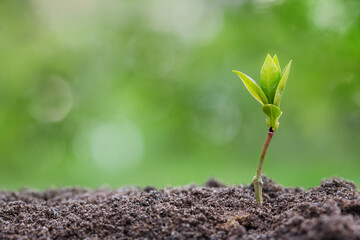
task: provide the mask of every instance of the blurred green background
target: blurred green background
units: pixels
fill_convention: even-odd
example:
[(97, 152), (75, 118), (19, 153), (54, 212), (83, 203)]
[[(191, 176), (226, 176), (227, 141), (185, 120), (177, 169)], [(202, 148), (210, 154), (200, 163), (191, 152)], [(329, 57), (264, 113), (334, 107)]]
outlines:
[(261, 66), (267, 53), (278, 55), (282, 67), (293, 58), (293, 64), (282, 104), (283, 115), (280, 119), (280, 126), (270, 147), (264, 167), (265, 174), (286, 186), (315, 186), (325, 177), (340, 176), (360, 183), (360, 0), (313, 0), (226, 0), (222, 1), (184, 0), (119, 1), (111, 0), (63, 0), (1, 1), (0, 3), (0, 188), (17, 189), (25, 186), (39, 188), (75, 185), (93, 187), (108, 185), (114, 187), (151, 184), (159, 187), (196, 183), (203, 184), (211, 175), (229, 184), (249, 183), (254, 174), (267, 129), (261, 107), (248, 93), (238, 77), (230, 71), (234, 69), (244, 72), (258, 81)]

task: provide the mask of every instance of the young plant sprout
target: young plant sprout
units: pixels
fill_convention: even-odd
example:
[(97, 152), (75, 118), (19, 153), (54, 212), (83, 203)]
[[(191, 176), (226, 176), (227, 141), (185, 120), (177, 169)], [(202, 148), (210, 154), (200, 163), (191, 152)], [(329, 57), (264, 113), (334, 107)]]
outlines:
[(282, 113), (280, 109), (280, 103), (290, 70), (292, 59), (282, 72), (276, 54), (273, 58), (268, 54), (262, 67), (260, 77), (260, 88), (253, 79), (241, 72), (233, 70), (240, 78), (249, 92), (262, 106), (262, 111), (268, 116), (266, 120), (269, 129), (261, 154), (257, 170), (253, 180), (256, 201), (261, 204), (263, 202), (262, 197), (262, 185), (261, 174), (265, 156), (271, 140), (275, 132), (279, 128), (279, 123), (278, 121)]

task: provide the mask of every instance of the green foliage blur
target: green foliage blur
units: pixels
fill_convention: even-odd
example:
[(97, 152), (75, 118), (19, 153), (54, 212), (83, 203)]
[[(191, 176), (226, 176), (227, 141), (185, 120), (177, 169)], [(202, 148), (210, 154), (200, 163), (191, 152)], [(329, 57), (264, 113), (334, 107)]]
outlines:
[(280, 63), (293, 62), (282, 103), (281, 125), (270, 145), (263, 172), (285, 186), (315, 186), (325, 177), (340, 176), (360, 184), (360, 0), (227, 0), (221, 1), (187, 0), (176, 1), (160, 0), (141, 1), (91, 0), (52, 0), (10, 1), (0, 0), (0, 188), (17, 189), (24, 187), (46, 188), (72, 185), (94, 187), (106, 185), (113, 187), (128, 185), (144, 186), (150, 184), (160, 187), (196, 183), (203, 184), (211, 175), (229, 184), (249, 184), (254, 174), (267, 130), (264, 114), (260, 110), (261, 106), (249, 96), (240, 79), (230, 71), (237, 69), (245, 72), (259, 83), (260, 68), (267, 53), (278, 55)]

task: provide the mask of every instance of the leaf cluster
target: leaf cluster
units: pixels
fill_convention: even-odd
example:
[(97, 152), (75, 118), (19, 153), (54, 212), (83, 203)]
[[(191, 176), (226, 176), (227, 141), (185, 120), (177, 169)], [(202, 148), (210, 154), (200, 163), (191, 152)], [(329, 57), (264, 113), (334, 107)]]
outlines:
[(276, 55), (273, 58), (268, 54), (263, 65), (261, 69), (260, 80), (260, 86), (250, 77), (243, 73), (239, 71), (233, 70), (240, 78), (251, 95), (263, 106), (262, 109), (263, 111), (268, 117), (266, 121), (269, 127), (276, 131), (279, 126), (278, 120), (282, 113), (280, 109), (280, 104), (289, 74), (292, 60), (288, 63), (282, 72), (280, 66), (278, 59)]

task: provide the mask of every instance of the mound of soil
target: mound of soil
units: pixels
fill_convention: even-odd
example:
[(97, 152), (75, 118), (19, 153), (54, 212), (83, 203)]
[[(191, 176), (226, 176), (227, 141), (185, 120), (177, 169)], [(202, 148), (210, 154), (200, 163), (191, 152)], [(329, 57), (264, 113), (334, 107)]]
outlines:
[(264, 178), (264, 203), (261, 207), (255, 202), (252, 185), (227, 187), (215, 180), (211, 180), (203, 187), (193, 185), (184, 187), (159, 189), (148, 187), (144, 189), (134, 188), (127, 188), (115, 190), (104, 189), (92, 190), (76, 188), (51, 190), (43, 192), (28, 190), (16, 192), (0, 192), (0, 239), (250, 239), (318, 239), (345, 240), (360, 239), (360, 195), (353, 183), (336, 178), (324, 180), (319, 186), (306, 191), (299, 188), (283, 188), (272, 181)]

